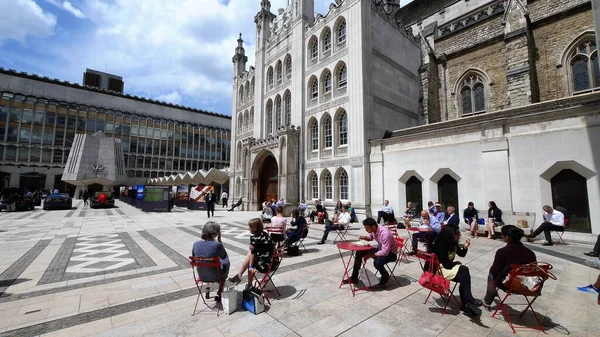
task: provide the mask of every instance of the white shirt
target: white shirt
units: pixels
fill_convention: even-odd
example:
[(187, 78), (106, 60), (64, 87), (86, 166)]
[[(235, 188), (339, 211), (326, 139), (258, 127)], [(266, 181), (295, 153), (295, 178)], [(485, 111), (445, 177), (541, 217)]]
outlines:
[(450, 219), (454, 216), (455, 216), (455, 213), (452, 213), (447, 220), (446, 220), (442, 222), (446, 225)]
[(384, 213), (391, 214), (393, 212), (393, 208), (392, 207), (388, 205), (386, 207), (385, 205), (379, 210), (384, 212), (386, 212)]
[(228, 196), (227, 192), (223, 192), (221, 196), (221, 199), (227, 199), (228, 197)]
[(342, 225), (346, 225), (350, 223), (351, 219), (351, 215), (347, 212), (343, 212), (338, 216), (338, 220), (337, 223)]
[(553, 210), (553, 213), (544, 212), (544, 217), (545, 221), (549, 222), (555, 225), (564, 227), (564, 214), (561, 212), (557, 210)]

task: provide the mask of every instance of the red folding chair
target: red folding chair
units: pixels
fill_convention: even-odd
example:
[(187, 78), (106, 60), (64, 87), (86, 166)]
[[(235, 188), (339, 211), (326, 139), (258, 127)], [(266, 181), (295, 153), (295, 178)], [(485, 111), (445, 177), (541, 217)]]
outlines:
[[(389, 272), (391, 277), (393, 277), (398, 285), (401, 286), (401, 284), (397, 277), (394, 274), (395, 269), (398, 265), (403, 256), (408, 263), (408, 259), (406, 255), (403, 250), (404, 246), (404, 239), (399, 237), (395, 237), (395, 239), (398, 249), (399, 255), (398, 253), (397, 259), (394, 263), (393, 267), (391, 268), (390, 269), (389, 263), (385, 265), (385, 269), (386, 267)], [(376, 274), (377, 275), (378, 271)]]
[(293, 245), (299, 247), (301, 246), (305, 251), (306, 253), (308, 252), (306, 248), (303, 243), (308, 234), (309, 229), (309, 225), (307, 224), (306, 224), (301, 235), (300, 239), (291, 245)]
[(425, 305), (434, 291), (438, 293), (444, 301), (445, 303), (440, 314), (444, 315), (449, 303), (451, 299), (454, 299), (460, 308), (461, 303), (453, 294), (458, 284), (459, 283), (455, 283), (451, 291), (450, 288), (450, 280), (445, 279), (441, 271), (440, 265), (436, 255), (433, 253), (428, 253), (417, 249), (417, 257), (421, 260), (425, 260), (425, 267), (424, 274), (420, 277), (419, 282), (423, 287), (430, 290), (424, 302)]
[[(267, 234), (268, 232), (274, 242), (276, 242), (278, 247), (282, 245), (286, 238), (284, 229), (281, 227), (267, 226), (266, 228)], [(278, 236), (280, 240), (275, 240)], [(275, 236), (272, 235), (275, 234)]]
[(266, 293), (267, 293), (266, 287), (270, 282), (279, 296), (281, 295), (273, 281), (272, 278), (280, 266), (283, 259), (284, 253), (284, 247), (275, 247), (273, 255), (268, 270), (264, 273), (257, 272), (254, 279), (254, 286), (260, 289), (264, 297), (267, 301), (269, 305), (271, 304), (269, 298)]
[[(216, 283), (219, 288), (224, 281), (221, 281), (220, 276), (221, 265), (219, 257), (199, 257), (189, 256), (190, 264), (192, 268), (195, 283), (198, 289), (199, 293), (192, 316), (194, 316), (196, 312), (197, 307), (200, 297), (202, 299), (207, 308), (211, 308), (207, 303), (205, 298), (203, 295), (203, 290), (206, 290), (207, 294), (207, 299), (210, 290), (208, 287), (213, 284)], [(202, 269), (209, 269), (214, 268), (216, 272), (217, 277), (217, 281), (203, 281), (200, 276), (198, 272), (197, 268)], [(217, 308), (217, 316), (219, 316), (220, 306), (217, 302), (216, 306)]]
[[(492, 316), (493, 318), (500, 309), (503, 315), (514, 333), (516, 333), (513, 322), (510, 317), (506, 302), (507, 298), (514, 294), (524, 296), (527, 302), (526, 308), (520, 313), (519, 318), (523, 316), (528, 309), (531, 309), (540, 331), (545, 332), (544, 328), (532, 306), (535, 301), (541, 294), (544, 283), (549, 278), (556, 280), (556, 276), (550, 271), (553, 268), (551, 264), (540, 262), (535, 262), (524, 265), (511, 265), (512, 269), (509, 274), (510, 280), (508, 285), (506, 294), (497, 307)], [(523, 280), (527, 280), (531, 285), (527, 287), (523, 286)], [(529, 297), (533, 297), (533, 300), (529, 301)], [(511, 304), (515, 306), (520, 304)]]

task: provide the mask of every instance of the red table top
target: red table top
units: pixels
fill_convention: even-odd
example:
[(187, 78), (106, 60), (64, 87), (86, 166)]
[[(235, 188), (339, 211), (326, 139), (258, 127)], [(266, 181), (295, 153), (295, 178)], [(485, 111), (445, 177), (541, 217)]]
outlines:
[(373, 247), (369, 245), (365, 246), (356, 245), (351, 242), (341, 242), (337, 244), (337, 247), (342, 250), (362, 251), (371, 250), (372, 248)]
[(409, 230), (407, 231), (420, 232), (427, 232), (432, 230), (429, 229), (421, 229), (417, 227), (411, 227), (407, 229)]

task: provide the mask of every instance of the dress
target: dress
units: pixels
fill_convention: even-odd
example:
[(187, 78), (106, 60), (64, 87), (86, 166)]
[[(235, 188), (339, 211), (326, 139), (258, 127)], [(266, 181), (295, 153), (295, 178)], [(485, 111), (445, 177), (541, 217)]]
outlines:
[[(253, 250), (251, 252), (254, 256), (254, 262), (253, 267), (260, 272), (263, 273), (267, 272), (273, 256), (274, 247), (275, 247), (273, 240), (270, 237), (265, 231), (263, 231), (257, 235), (255, 234), (251, 235), (249, 244), (253, 246)], [(276, 257), (277, 261), (279, 259)]]

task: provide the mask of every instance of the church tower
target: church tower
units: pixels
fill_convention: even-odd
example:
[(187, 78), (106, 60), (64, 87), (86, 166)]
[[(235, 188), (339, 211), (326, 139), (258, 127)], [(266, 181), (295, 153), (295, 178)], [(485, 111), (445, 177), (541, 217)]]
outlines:
[[(314, 21), (314, 0), (290, 0), (293, 1), (292, 8), (292, 15), (295, 20), (301, 19), (311, 23)], [(288, 7), (289, 5), (289, 0), (288, 1)]]
[(246, 70), (246, 66), (248, 58), (245, 54), (245, 50), (243, 44), (242, 34), (240, 33), (239, 37), (237, 41), (238, 45), (235, 50), (235, 54), (232, 59), (234, 66), (233, 73), (235, 78), (236, 78), (243, 74)]

